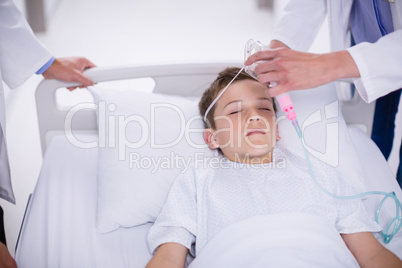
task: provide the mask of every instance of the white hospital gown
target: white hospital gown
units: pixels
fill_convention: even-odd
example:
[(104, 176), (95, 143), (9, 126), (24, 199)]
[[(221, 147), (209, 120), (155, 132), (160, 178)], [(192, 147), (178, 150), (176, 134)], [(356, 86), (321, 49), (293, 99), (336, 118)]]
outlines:
[[(321, 216), (336, 227), (339, 233), (351, 233), (367, 231), (374, 232), (381, 231), (381, 227), (372, 220), (366, 213), (360, 199), (346, 200), (341, 200), (329, 196), (318, 187), (309, 175), (304, 156), (291, 153), (282, 147), (276, 146), (274, 153), (274, 160), (271, 164), (255, 165), (249, 165), (232, 162), (221, 156), (219, 165), (211, 163), (205, 167), (192, 167), (177, 178), (172, 186), (165, 205), (148, 235), (149, 249), (153, 254), (158, 246), (167, 242), (174, 242), (182, 244), (190, 250), (190, 254), (195, 257), (209, 241), (220, 231), (231, 224), (256, 215), (295, 212), (304, 212)], [(337, 195), (351, 195), (355, 192), (348, 182), (337, 173), (335, 169), (315, 159), (311, 159), (315, 176), (324, 188)]]

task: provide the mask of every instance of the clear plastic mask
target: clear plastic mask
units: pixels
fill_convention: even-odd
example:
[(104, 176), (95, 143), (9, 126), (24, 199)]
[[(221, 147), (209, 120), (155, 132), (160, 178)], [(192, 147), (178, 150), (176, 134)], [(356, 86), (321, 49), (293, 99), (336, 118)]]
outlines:
[[(248, 40), (245, 47), (244, 56), (244, 62), (253, 54), (260, 51), (267, 49), (267, 47), (257, 40), (251, 39), (249, 40)], [(257, 76), (254, 71), (257, 64), (258, 63), (254, 63), (254, 64), (245, 67), (245, 71), (251, 76), (255, 79), (257, 80)]]

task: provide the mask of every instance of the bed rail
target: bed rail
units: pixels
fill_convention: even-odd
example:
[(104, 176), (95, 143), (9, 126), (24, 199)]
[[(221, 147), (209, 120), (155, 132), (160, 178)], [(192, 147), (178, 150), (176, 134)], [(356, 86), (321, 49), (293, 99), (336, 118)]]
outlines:
[[(141, 78), (152, 78), (155, 82), (155, 87), (152, 93), (158, 93), (179, 95), (186, 96), (200, 96), (203, 92), (216, 77), (219, 72), (226, 67), (231, 66), (242, 66), (238, 63), (229, 62), (225, 63), (206, 63), (184, 64), (173, 64), (142, 66), (132, 66), (110, 67), (106, 68), (98, 67), (87, 70), (85, 74), (89, 77), (96, 83), (121, 80)], [(68, 109), (61, 109), (56, 102), (56, 89), (78, 85), (75, 83), (67, 83), (55, 80), (42, 80), (38, 86), (35, 93), (42, 154), (45, 153), (47, 145), (47, 134), (53, 132), (64, 131), (64, 125)], [(370, 136), (374, 111), (375, 103), (367, 104), (357, 95), (349, 102), (341, 103), (343, 115), (347, 124), (355, 124), (362, 128)], [(97, 131), (96, 115), (94, 108), (81, 110), (74, 115), (71, 128), (75, 131)]]
[[(98, 67), (89, 69), (84, 73), (96, 83), (108, 81), (142, 78), (150, 78), (154, 79), (155, 83), (154, 93), (172, 94), (186, 96), (200, 96), (203, 92), (216, 77), (219, 72), (226, 67), (231, 66), (240, 66), (240, 64), (227, 62), (229, 63), (206, 63), (145, 66), (132, 66), (112, 67), (106, 68)], [(47, 145), (46, 138), (47, 133), (60, 131), (64, 131), (64, 124), (68, 110), (64, 110), (59, 108), (56, 102), (56, 89), (78, 85), (75, 83), (68, 83), (55, 80), (42, 80), (38, 86), (35, 94), (41, 145), (42, 155), (45, 153)], [(74, 115), (72, 129), (82, 131), (97, 131), (96, 112), (92, 109), (84, 109)]]

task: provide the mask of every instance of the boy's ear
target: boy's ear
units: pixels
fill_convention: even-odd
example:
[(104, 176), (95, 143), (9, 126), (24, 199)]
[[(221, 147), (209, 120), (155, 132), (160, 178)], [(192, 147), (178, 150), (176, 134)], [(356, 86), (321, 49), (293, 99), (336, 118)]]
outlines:
[(219, 145), (216, 140), (214, 136), (214, 130), (210, 128), (208, 128), (204, 130), (204, 139), (205, 141), (211, 149), (215, 149), (219, 148)]

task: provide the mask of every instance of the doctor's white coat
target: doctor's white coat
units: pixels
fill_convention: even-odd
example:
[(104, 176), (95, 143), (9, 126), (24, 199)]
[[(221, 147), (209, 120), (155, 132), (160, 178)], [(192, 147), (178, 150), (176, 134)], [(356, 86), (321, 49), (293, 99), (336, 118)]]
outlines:
[[(36, 39), (31, 29), (21, 13), (14, 4), (12, 0), (0, 0), (0, 80), (4, 82), (11, 88), (16, 88), (22, 84), (48, 61), (52, 56), (50, 52)], [(0, 83), (0, 177), (0, 197), (12, 203), (15, 203), (15, 198), (12, 189), (10, 176), (10, 172), (5, 139), (6, 127), (5, 104), (3, 83)]]
[(354, 0), (290, 0), (285, 9), (285, 14), (280, 20), (275, 28), (273, 38), (281, 41), (294, 50), (307, 51), (311, 45), (323, 22), (327, 13), (328, 15), (331, 50), (336, 51), (347, 48), (357, 65), (362, 78), (354, 79), (355, 86), (361, 97), (367, 102), (371, 102), (378, 98), (402, 87), (402, 2), (398, 0), (391, 4), (391, 10), (393, 18), (394, 32), (383, 37), (374, 44), (362, 43), (348, 49), (350, 42), (350, 11)]

